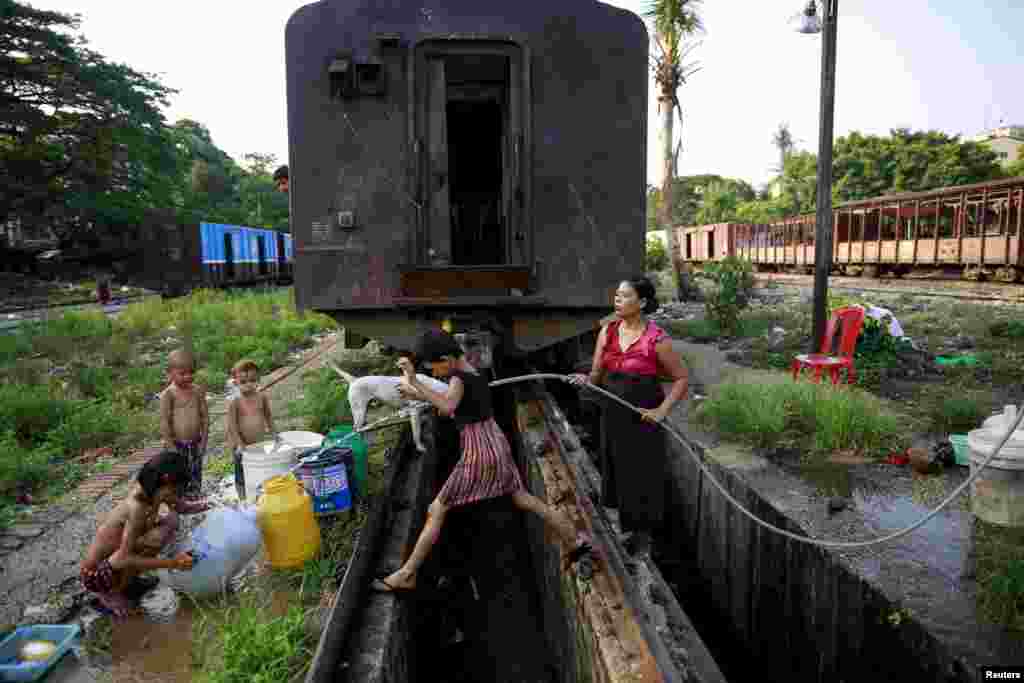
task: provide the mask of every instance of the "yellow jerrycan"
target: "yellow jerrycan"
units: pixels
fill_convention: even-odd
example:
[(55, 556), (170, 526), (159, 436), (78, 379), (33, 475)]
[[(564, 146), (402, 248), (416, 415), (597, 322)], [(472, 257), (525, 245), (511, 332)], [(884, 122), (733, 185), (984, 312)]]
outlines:
[(315, 555), (320, 548), (321, 540), (320, 530), (314, 515), (312, 501), (300, 482), (291, 474), (269, 478), (263, 483), (264, 493), (257, 499), (257, 521), (261, 529), (270, 565), (276, 569), (289, 569), (299, 567)]

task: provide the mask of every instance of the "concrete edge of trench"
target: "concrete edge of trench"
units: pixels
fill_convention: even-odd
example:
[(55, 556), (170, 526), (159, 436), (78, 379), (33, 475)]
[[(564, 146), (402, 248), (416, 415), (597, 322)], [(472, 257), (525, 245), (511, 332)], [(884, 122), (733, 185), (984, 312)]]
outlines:
[[(793, 681), (859, 681), (883, 673), (939, 681), (981, 681), (981, 667), (1024, 661), (1024, 642), (986, 628), (987, 634), (963, 637), (949, 628), (947, 615), (914, 609), (925, 600), (943, 600), (943, 596), (915, 594), (943, 579), (923, 560), (910, 571), (912, 546), (870, 556), (882, 569), (869, 577), (853, 552), (831, 550), (795, 541), (761, 528), (735, 510), (678, 442), (670, 438), (670, 517), (674, 528), (670, 543), (688, 555), (678, 559), (693, 578), (690, 585), (763, 670), (784, 673)], [(692, 406), (686, 401), (669, 418), (688, 436), (714, 477), (748, 510), (760, 519), (798, 535), (834, 539), (836, 526), (817, 518), (824, 517), (812, 485), (743, 447), (720, 442), (689, 421)], [(685, 357), (694, 381), (707, 388), (727, 379), (785, 381), (784, 373), (760, 373), (726, 363), (717, 348), (675, 341), (674, 346)], [(889, 530), (876, 528), (853, 510), (848, 522), (856, 539), (877, 537)], [(917, 585), (911, 572), (926, 579)]]

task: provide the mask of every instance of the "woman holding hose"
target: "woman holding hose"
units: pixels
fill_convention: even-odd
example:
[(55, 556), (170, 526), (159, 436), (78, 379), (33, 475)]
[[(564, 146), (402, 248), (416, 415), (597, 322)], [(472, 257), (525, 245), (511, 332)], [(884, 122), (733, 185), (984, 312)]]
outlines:
[[(601, 328), (595, 349), (590, 375), (574, 374), (568, 379), (571, 384), (581, 387), (589, 383), (599, 386), (640, 409), (641, 415), (612, 400), (604, 401), (600, 447), (600, 466), (602, 478), (602, 504), (618, 508), (622, 531), (630, 535), (626, 545), (633, 554), (650, 553), (652, 533), (661, 529), (664, 512), (664, 484), (667, 474), (667, 445), (663, 429), (658, 425), (688, 390), (688, 373), (666, 332), (644, 317), (658, 309), (654, 285), (645, 276), (622, 281), (614, 295), (614, 308), (617, 319)], [(662, 390), (659, 377), (671, 377), (673, 384), (667, 396)]]

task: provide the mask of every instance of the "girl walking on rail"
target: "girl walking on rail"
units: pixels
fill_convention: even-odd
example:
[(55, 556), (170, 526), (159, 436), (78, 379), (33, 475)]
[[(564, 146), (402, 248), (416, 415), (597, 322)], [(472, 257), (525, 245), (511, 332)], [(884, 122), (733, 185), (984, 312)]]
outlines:
[(432, 391), (417, 381), (414, 364), (407, 357), (397, 361), (404, 375), (401, 391), (406, 397), (430, 402), (442, 415), (454, 417), (460, 432), (461, 458), (438, 495), (428, 508), (426, 523), (410, 556), (398, 570), (373, 582), (372, 587), (379, 592), (411, 592), (415, 589), (417, 572), (439, 537), (446, 513), (453, 507), (509, 494), (518, 508), (537, 514), (560, 535), (566, 544), (574, 547), (565, 557), (564, 563), (566, 567), (592, 551), (590, 540), (583, 534), (577, 535), (570, 520), (527, 492), (511, 455), (511, 448), (504, 434), (493, 418), (490, 388), (487, 381), (465, 358), (462, 349), (450, 334), (439, 330), (425, 333), (418, 340), (415, 357), (428, 363), (435, 377), (450, 378), (447, 394)]

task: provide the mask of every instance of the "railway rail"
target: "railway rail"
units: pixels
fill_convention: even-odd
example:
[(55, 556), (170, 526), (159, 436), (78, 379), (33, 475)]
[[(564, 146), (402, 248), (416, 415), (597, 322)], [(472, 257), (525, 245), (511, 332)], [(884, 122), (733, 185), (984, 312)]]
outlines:
[[(598, 475), (564, 413), (542, 383), (535, 380), (495, 389), (496, 415), (508, 433), (519, 465), (532, 492), (569, 515), (578, 530), (590, 532), (601, 559), (596, 565), (584, 562), (566, 572), (559, 571), (561, 551), (539, 524), (501, 500), (478, 503), (470, 510), (449, 512), (441, 539), (420, 575), (418, 597), (411, 600), (369, 592), (371, 577), (402, 562), (422, 526), (425, 508), (445, 478), (458, 444), (445, 420), (435, 419), (423, 428), (427, 453), (417, 454), (407, 429), (390, 454), (384, 494), (376, 498), (348, 566), (341, 569), (341, 582), (305, 682), (348, 681), (604, 681), (725, 681), (720, 671), (652, 560), (630, 558), (621, 547), (617, 530), (605, 510), (593, 502), (599, 497)], [(445, 641), (458, 620), (466, 639), (459, 645)], [(464, 587), (462, 592), (443, 589), (441, 585)]]
[[(969, 301), (1001, 302), (1015, 304), (1024, 304), (1024, 286), (1006, 283), (979, 283), (959, 280), (907, 279), (868, 279), (855, 277), (831, 276), (829, 280), (829, 289), (842, 291), (880, 293), (890, 295), (897, 293), (927, 298), (946, 298)], [(759, 273), (757, 279), (779, 284), (783, 286), (811, 286), (814, 276), (794, 274)]]
[(42, 308), (30, 309), (15, 313), (15, 312), (0, 314), (0, 334), (13, 333), (23, 324), (39, 322), (68, 312), (82, 310), (99, 310), (109, 317), (114, 317), (127, 306), (145, 297), (140, 297), (131, 302), (120, 301), (112, 304), (60, 305)]

